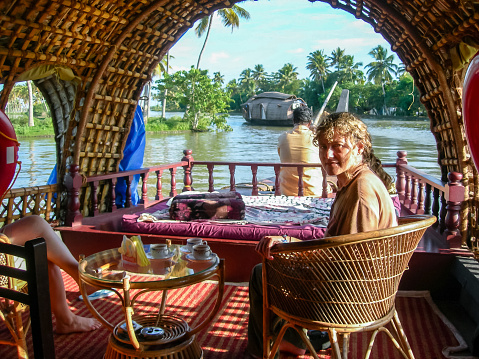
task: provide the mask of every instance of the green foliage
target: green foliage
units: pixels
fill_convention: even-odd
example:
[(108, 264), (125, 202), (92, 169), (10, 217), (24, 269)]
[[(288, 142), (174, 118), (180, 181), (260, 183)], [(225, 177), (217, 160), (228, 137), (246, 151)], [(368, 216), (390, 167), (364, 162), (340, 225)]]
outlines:
[(168, 119), (161, 117), (152, 117), (148, 118), (148, 121), (146, 125), (145, 130), (150, 132), (171, 131), (183, 131), (190, 130), (190, 124), (182, 119), (180, 116), (175, 116)]
[(164, 79), (158, 80), (155, 88), (161, 92), (167, 89), (167, 101), (171, 102), (179, 106), (185, 106), (184, 120), (189, 121), (191, 129), (200, 131), (212, 129), (214, 127), (218, 130), (224, 130), (228, 131), (232, 129), (226, 122), (228, 116), (227, 112), (230, 102), (230, 92), (222, 89), (220, 82), (210, 79), (207, 70), (199, 70), (193, 67), (188, 71), (179, 71), (171, 75), (165, 74)]

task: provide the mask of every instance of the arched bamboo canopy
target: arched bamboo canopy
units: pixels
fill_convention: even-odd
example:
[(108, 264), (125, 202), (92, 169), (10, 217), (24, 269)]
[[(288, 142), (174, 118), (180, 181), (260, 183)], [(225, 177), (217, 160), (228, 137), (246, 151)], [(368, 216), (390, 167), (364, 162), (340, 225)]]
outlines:
[[(117, 171), (138, 100), (144, 85), (150, 80), (154, 69), (162, 57), (199, 18), (209, 15), (217, 9), (231, 6), (238, 1), (216, 0), (83, 0), (0, 0), (0, 60), (1, 82), (5, 85), (0, 97), (0, 108), (5, 109), (9, 94), (15, 82), (27, 78), (34, 79), (51, 108), (55, 125), (60, 179), (67, 172), (70, 165), (78, 164), (82, 175), (102, 174)], [(438, 160), (445, 181), (449, 171), (463, 173), (467, 200), (462, 212), (462, 231), (474, 236), (479, 199), (478, 176), (470, 157), (464, 133), (461, 103), (461, 90), (467, 62), (479, 46), (479, 2), (475, 0), (308, 0), (312, 2), (325, 2), (336, 8), (344, 10), (369, 24), (388, 41), (413, 77), (429, 116), (431, 130), (437, 142)], [(71, 69), (74, 76), (59, 76), (62, 67)], [(32, 76), (53, 69), (53, 74)]]

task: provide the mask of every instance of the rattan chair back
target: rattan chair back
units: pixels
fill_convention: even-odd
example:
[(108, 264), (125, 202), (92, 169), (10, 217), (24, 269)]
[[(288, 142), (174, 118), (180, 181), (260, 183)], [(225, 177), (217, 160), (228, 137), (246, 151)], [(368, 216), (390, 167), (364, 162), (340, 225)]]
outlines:
[(400, 280), (414, 251), (427, 228), (435, 222), (435, 218), (431, 216), (413, 216), (400, 219), (399, 226), (383, 230), (333, 237), (326, 239), (277, 245), (272, 250), (273, 260), (263, 259), (263, 273), (264, 303), (265, 307), (288, 321), (309, 329), (321, 329), (328, 330), (333, 327), (337, 333), (348, 333), (374, 327), (386, 318), (393, 316), (395, 299)]

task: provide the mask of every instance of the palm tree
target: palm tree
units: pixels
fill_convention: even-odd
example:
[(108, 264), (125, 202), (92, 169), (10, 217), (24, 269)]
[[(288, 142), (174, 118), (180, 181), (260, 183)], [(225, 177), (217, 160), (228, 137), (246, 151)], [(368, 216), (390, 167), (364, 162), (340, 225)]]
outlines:
[(363, 71), (359, 70), (359, 66), (363, 66), (363, 62), (359, 62), (355, 63), (354, 60), (354, 56), (350, 55), (345, 55), (344, 57), (342, 73), (341, 74), (341, 80), (351, 81), (352, 82), (356, 82), (360, 80), (363, 75)]
[(324, 54), (324, 50), (317, 50), (307, 55), (308, 62), (306, 68), (310, 71), (312, 79), (317, 82), (321, 81), (323, 92), (325, 92), (324, 83), (324, 77), (330, 72), (328, 68), (329, 66), (326, 55)]
[(298, 81), (297, 75), (298, 77), (297, 67), (295, 67), (290, 63), (286, 63), (275, 75), (278, 86), (282, 87), (281, 88), (282, 92), (293, 92), (294, 83)]
[(254, 78), (252, 74), (252, 71), (249, 67), (241, 72), (239, 80), (242, 88), (247, 94), (248, 98), (255, 94), (255, 82)]
[[(225, 27), (231, 27), (232, 31), (239, 26), (240, 18), (249, 19), (250, 15), (248, 11), (241, 7), (235, 4), (230, 8), (221, 9), (216, 12), (220, 17)], [(201, 59), (203, 53), (210, 34), (210, 32), (214, 14), (204, 17), (200, 20), (195, 28), (195, 32), (198, 37), (200, 37), (206, 32), (206, 37), (199, 55), (196, 67), (198, 70)]]
[(222, 86), (224, 83), (224, 75), (220, 75), (222, 74), (219, 72), (214, 72), (213, 75), (213, 80), (215, 83), (219, 83)]
[[(265, 70), (264, 71), (264, 67), (262, 64), (259, 64), (255, 65), (253, 70), (252, 73), (253, 79), (255, 80), (256, 86), (254, 87), (260, 87), (262, 88), (262, 83), (266, 80), (267, 76), (267, 74)], [(255, 89), (254, 94), (256, 93), (256, 88)]]
[(337, 49), (333, 50), (331, 54), (328, 58), (330, 62), (330, 66), (336, 66), (338, 72), (340, 71), (343, 65), (345, 53), (345, 49), (340, 49), (340, 47), (337, 47)]
[(33, 93), (31, 81), (26, 81), (27, 83), (28, 91), (29, 115), (29, 123), (28, 121), (29, 127), (33, 127), (34, 126), (33, 111)]
[[(170, 55), (168, 51), (167, 53), (160, 61), (156, 67), (153, 73), (153, 77), (157, 75), (160, 79), (163, 73), (169, 74), (168, 73), (169, 69), (171, 69), (171, 66), (169, 64), (169, 60), (174, 58), (174, 56)], [(163, 98), (162, 103), (162, 117), (164, 118), (166, 114), (166, 105), (167, 89), (165, 89)], [(147, 93), (148, 100), (146, 115), (146, 119), (148, 119), (149, 111), (149, 100), (151, 93), (151, 82), (148, 87), (148, 95)]]
[(373, 61), (364, 67), (368, 69), (367, 71), (368, 79), (369, 81), (373, 80), (375, 84), (381, 84), (384, 101), (383, 109), (384, 113), (388, 114), (386, 103), (386, 99), (385, 84), (391, 82), (393, 78), (392, 74), (396, 75), (398, 67), (397, 65), (393, 63), (394, 59), (393, 55), (388, 55), (387, 49), (379, 45), (368, 53), (377, 61)]

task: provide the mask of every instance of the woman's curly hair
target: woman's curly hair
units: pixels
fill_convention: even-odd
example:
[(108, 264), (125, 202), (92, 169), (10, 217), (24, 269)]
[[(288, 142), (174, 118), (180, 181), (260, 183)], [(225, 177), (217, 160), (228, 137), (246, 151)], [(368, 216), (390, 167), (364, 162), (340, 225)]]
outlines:
[(359, 119), (350, 113), (346, 112), (337, 112), (329, 115), (320, 123), (316, 129), (316, 133), (312, 143), (316, 146), (319, 146), (319, 136), (324, 135), (328, 141), (331, 141), (336, 133), (342, 136), (350, 138), (353, 144), (362, 143), (363, 147), (363, 162), (379, 177), (386, 187), (389, 192), (395, 191), (395, 185), (390, 175), (384, 171), (381, 162), (378, 157), (375, 156), (372, 146), (371, 137), (367, 129), (367, 125)]

